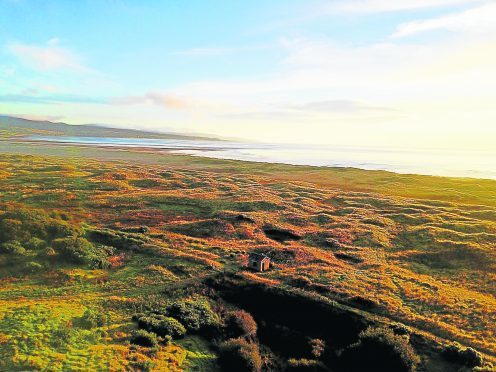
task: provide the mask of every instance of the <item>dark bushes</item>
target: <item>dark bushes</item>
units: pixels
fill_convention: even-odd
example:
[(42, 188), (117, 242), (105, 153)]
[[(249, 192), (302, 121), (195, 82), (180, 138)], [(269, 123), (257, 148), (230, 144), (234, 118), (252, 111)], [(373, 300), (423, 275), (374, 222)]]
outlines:
[(255, 321), (251, 315), (245, 311), (240, 310), (227, 313), (225, 320), (225, 330), (226, 338), (251, 337), (255, 337), (257, 330), (257, 325)]
[(52, 246), (62, 259), (68, 262), (79, 264), (87, 264), (92, 266), (101, 268), (108, 267), (108, 252), (104, 249), (98, 249), (85, 238), (72, 236), (74, 237), (61, 238), (57, 239), (52, 242)]
[(78, 318), (77, 325), (83, 328), (88, 329), (92, 329), (96, 327), (101, 327), (105, 325), (106, 320), (106, 316), (103, 314), (95, 310), (87, 309), (79, 319)]
[(328, 371), (324, 364), (317, 360), (311, 359), (296, 359), (292, 358), (288, 360), (288, 364), (287, 371)]
[(158, 343), (157, 336), (153, 333), (143, 330), (136, 330), (138, 331), (134, 331), (131, 337), (130, 342), (133, 344), (145, 347), (154, 348), (158, 346)]
[(258, 345), (247, 341), (244, 339), (239, 338), (237, 339), (231, 339), (221, 344), (219, 348), (219, 364), (225, 371), (254, 372), (260, 371), (262, 366), (262, 361)]
[(188, 298), (190, 299), (179, 300), (174, 302), (167, 307), (167, 314), (174, 318), (178, 319), (189, 331), (198, 331), (203, 328), (219, 325), (220, 321), (218, 316), (212, 309), (208, 301), (202, 298)]
[(40, 264), (36, 262), (30, 261), (31, 262), (26, 262), (24, 265), (23, 270), (25, 273), (30, 274), (41, 272), (44, 268), (43, 265)]
[(42, 260), (56, 256), (66, 262), (103, 268), (108, 266), (107, 256), (113, 253), (108, 247), (96, 247), (82, 236), (83, 232), (81, 228), (72, 225), (56, 213), (48, 213), (41, 211), (22, 208), (18, 209), (9, 208), (6, 212), (0, 215), (0, 253), (4, 253), (17, 256), (35, 256)]
[(350, 346), (343, 351), (340, 360), (341, 369), (349, 371), (363, 371), (368, 370), (408, 372), (414, 371), (420, 360), (405, 337), (394, 334), (392, 330), (385, 328), (379, 328), (369, 327), (368, 329), (360, 333), (358, 342)]
[(218, 335), (220, 324), (220, 317), (212, 309), (207, 299), (202, 297), (193, 297), (189, 298), (177, 300), (166, 306), (153, 307), (145, 313), (138, 313), (133, 315), (132, 320), (138, 323), (139, 328), (156, 334), (163, 337), (178, 338), (183, 337), (187, 331), (199, 333), (210, 336), (214, 334)]
[(23, 256), (27, 254), (27, 253), (26, 249), (22, 246), (20, 242), (16, 241), (12, 241), (0, 244), (0, 253), (5, 253), (17, 256)]
[(474, 349), (470, 347), (464, 347), (458, 343), (455, 343), (448, 346), (443, 350), (443, 355), (447, 360), (464, 365), (468, 367), (475, 367), (482, 366), (483, 362), (482, 356), (479, 352)]
[(71, 225), (66, 221), (60, 219), (54, 215), (50, 215), (43, 211), (21, 208), (19, 209), (8, 209), (4, 214), (0, 215), (0, 243), (11, 241), (18, 241), (24, 244), (34, 237), (44, 241), (49, 241), (58, 238), (75, 235), (81, 235), (80, 229)]
[(153, 314), (149, 316), (142, 316), (137, 318), (138, 325), (139, 327), (148, 331), (153, 332), (160, 336), (170, 336), (173, 338), (179, 338), (184, 336), (186, 332), (185, 328), (180, 322), (173, 318), (162, 315)]

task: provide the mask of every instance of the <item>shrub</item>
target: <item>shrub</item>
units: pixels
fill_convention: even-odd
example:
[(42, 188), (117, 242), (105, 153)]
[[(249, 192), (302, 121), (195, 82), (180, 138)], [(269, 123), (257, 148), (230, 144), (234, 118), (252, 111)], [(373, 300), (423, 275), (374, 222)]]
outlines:
[(34, 262), (28, 262), (24, 264), (23, 271), (26, 273), (30, 273), (30, 274), (39, 272), (43, 270), (45, 268), (40, 263)]
[(175, 301), (171, 305), (167, 307), (167, 313), (172, 317), (177, 319), (189, 330), (194, 331), (198, 331), (203, 328), (219, 324), (219, 319), (216, 313), (214, 313), (208, 301), (202, 298), (190, 298), (188, 299)]
[(141, 346), (150, 348), (154, 348), (158, 346), (158, 342), (156, 334), (141, 329), (141, 330), (134, 331), (131, 337), (130, 342), (133, 344)]
[(342, 354), (340, 359), (343, 369), (351, 371), (377, 370), (392, 371), (414, 371), (420, 360), (406, 338), (395, 334), (388, 328), (370, 327), (359, 334), (359, 341), (345, 349)]
[(105, 325), (106, 319), (106, 315), (103, 314), (98, 311), (90, 309), (87, 309), (83, 314), (78, 320), (78, 325), (83, 328), (87, 329), (91, 329), (97, 327), (101, 327)]
[(152, 315), (148, 316), (142, 316), (136, 319), (139, 327), (148, 331), (153, 332), (161, 336), (170, 336), (173, 338), (178, 338), (183, 337), (186, 333), (186, 329), (180, 322), (173, 318), (161, 315)]
[(456, 342), (444, 348), (443, 353), (444, 357), (450, 361), (464, 365), (468, 367), (475, 367), (482, 366), (483, 362), (482, 356), (479, 352), (474, 349), (470, 347), (464, 347)]
[(46, 241), (36, 237), (33, 237), (23, 245), (27, 248), (31, 250), (38, 250), (42, 249), (46, 247)]
[(62, 220), (55, 214), (50, 215), (43, 211), (22, 208), (18, 209), (11, 208), (4, 214), (0, 216), (0, 242), (5, 242), (11, 240), (17, 240), (24, 244), (34, 238), (46, 241), (57, 238), (61, 238), (74, 235), (81, 235), (81, 230)]
[(160, 327), (158, 330), (162, 336), (169, 336), (173, 338), (178, 338), (182, 337), (186, 334), (186, 330), (184, 326), (178, 321), (175, 319), (171, 317), (166, 317), (160, 321)]
[(28, 237), (27, 233), (23, 229), (22, 222), (19, 220), (11, 218), (3, 218), (0, 222), (0, 242), (6, 242), (10, 240), (24, 240)]
[(329, 370), (322, 363), (316, 360), (310, 359), (296, 359), (292, 358), (288, 360), (288, 366), (287, 370), (290, 371), (324, 371)]
[(53, 241), (53, 247), (61, 257), (69, 262), (78, 263), (89, 263), (91, 260), (94, 247), (84, 238), (72, 237), (67, 238), (60, 238)]
[(411, 329), (407, 326), (403, 324), (399, 323), (393, 323), (391, 326), (392, 329), (395, 334), (400, 335), (407, 335), (409, 336), (411, 332)]
[(7, 253), (12, 255), (23, 256), (27, 254), (27, 252), (25, 248), (17, 241), (10, 241), (12, 242), (7, 242), (0, 245), (0, 253)]
[(132, 316), (132, 321), (137, 322), (139, 318), (144, 317), (147, 315), (144, 313), (134, 313)]
[(168, 346), (169, 345), (172, 343), (172, 336), (168, 335), (166, 335), (165, 337), (164, 335), (163, 343)]
[(58, 328), (51, 333), (50, 342), (51, 346), (57, 348), (65, 348), (72, 343), (76, 336), (76, 333), (74, 329), (60, 324), (59, 328)]
[(244, 339), (239, 338), (237, 339), (231, 339), (221, 344), (219, 350), (219, 364), (225, 371), (254, 372), (261, 371), (262, 363), (258, 345), (254, 343), (250, 343)]
[(323, 340), (319, 339), (312, 339), (309, 341), (309, 345), (311, 349), (311, 354), (317, 359), (322, 355), (325, 349), (325, 343)]
[(46, 228), (47, 234), (50, 239), (62, 238), (74, 235), (79, 235), (82, 233), (80, 229), (76, 228), (68, 223), (64, 221), (56, 220), (51, 220)]
[(257, 325), (251, 314), (243, 310), (239, 310), (228, 313), (225, 319), (225, 331), (227, 338), (250, 337), (255, 336), (257, 331)]
[(55, 239), (53, 242), (53, 247), (62, 259), (72, 263), (91, 265), (93, 267), (103, 268), (108, 266), (108, 254), (106, 250), (102, 249), (98, 249), (85, 238), (73, 236), (73, 237)]

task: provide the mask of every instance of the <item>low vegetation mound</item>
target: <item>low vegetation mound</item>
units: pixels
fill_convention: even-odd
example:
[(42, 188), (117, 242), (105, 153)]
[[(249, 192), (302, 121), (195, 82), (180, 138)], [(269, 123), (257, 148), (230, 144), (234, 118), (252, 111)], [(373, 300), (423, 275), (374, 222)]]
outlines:
[(251, 338), (255, 337), (257, 330), (257, 325), (251, 314), (243, 310), (229, 312), (226, 316), (224, 321), (225, 325), (225, 333), (228, 338), (235, 338), (244, 337)]
[(340, 363), (343, 370), (354, 371), (374, 370), (406, 372), (415, 371), (416, 367), (420, 360), (405, 336), (396, 335), (392, 330), (385, 328), (369, 327), (368, 329), (360, 333), (358, 342), (353, 344), (345, 349), (341, 354)]
[(234, 227), (229, 223), (225, 221), (218, 219), (213, 219), (209, 220), (180, 224), (169, 228), (170, 231), (189, 236), (199, 238), (206, 238), (221, 237), (232, 236), (235, 232)]
[(257, 372), (261, 371), (262, 365), (262, 361), (258, 345), (241, 338), (231, 339), (222, 343), (219, 348), (219, 363), (223, 370), (228, 371), (251, 372)]
[(44, 266), (56, 261), (74, 264), (79, 264), (94, 268), (104, 268), (109, 266), (108, 257), (113, 254), (113, 248), (106, 246), (93, 244), (84, 237), (84, 231), (75, 224), (67, 221), (65, 216), (54, 212), (50, 214), (44, 211), (24, 208), (15, 209), (11, 207), (0, 213), (0, 254), (8, 254), (11, 258), (10, 265), (22, 264), (26, 273), (40, 271)]
[(453, 343), (445, 348), (443, 351), (443, 354), (446, 359), (453, 362), (461, 364), (468, 367), (477, 367), (482, 366), (483, 362), (482, 355), (474, 349), (469, 347), (464, 347), (458, 343)]
[(210, 304), (207, 299), (201, 298), (187, 298), (185, 299), (177, 300), (167, 307), (167, 314), (179, 320), (185, 326), (187, 330), (197, 332), (213, 326), (218, 326), (220, 322), (219, 316), (213, 311)]
[(154, 333), (160, 336), (170, 336), (175, 339), (183, 337), (186, 333), (186, 328), (177, 320), (173, 318), (162, 315), (156, 314), (152, 314), (148, 316), (141, 316), (137, 318), (138, 326), (141, 328)]
[(157, 337), (154, 333), (148, 332), (144, 330), (138, 330), (134, 332), (133, 333), (130, 340), (131, 343), (137, 345), (150, 348), (155, 348), (158, 346), (158, 342)]

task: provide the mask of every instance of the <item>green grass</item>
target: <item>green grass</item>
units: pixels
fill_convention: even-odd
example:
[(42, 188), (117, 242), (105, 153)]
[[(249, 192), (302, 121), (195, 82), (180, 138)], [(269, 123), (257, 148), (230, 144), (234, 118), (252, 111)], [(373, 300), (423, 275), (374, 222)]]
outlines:
[(0, 343), (0, 369), (10, 371), (19, 370), (42, 370), (59, 371), (83, 369), (88, 370), (108, 370), (110, 365), (121, 362), (105, 342), (104, 338), (106, 332), (104, 328), (86, 329), (79, 328), (73, 324), (86, 308), (82, 305), (68, 301), (45, 304), (33, 304), (28, 306), (14, 308), (4, 314), (0, 321), (0, 331), (3, 336), (4, 342)]

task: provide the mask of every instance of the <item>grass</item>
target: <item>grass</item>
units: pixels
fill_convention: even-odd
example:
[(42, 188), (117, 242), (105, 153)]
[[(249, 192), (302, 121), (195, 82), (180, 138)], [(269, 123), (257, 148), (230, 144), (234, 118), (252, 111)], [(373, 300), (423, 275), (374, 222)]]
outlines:
[[(164, 292), (191, 286), (197, 278), (223, 270), (238, 271), (246, 258), (242, 253), (262, 248), (272, 255), (277, 265), (265, 274), (245, 274), (247, 280), (291, 287), (303, 274), (311, 285), (328, 288), (324, 295), (333, 300), (349, 303), (355, 297), (379, 305), (369, 311), (407, 324), (436, 336), (473, 346), (491, 356), (496, 356), (496, 336), (491, 319), (495, 318), (496, 242), (496, 181), (400, 175), (384, 172), (261, 164), (153, 154), (147, 152), (104, 150), (46, 145), (33, 147), (22, 144), (0, 143), (0, 194), (3, 203), (68, 214), (72, 221), (98, 228), (126, 229), (147, 226), (146, 249), (126, 252), (119, 265), (102, 271), (66, 266), (49, 267), (48, 272), (34, 275), (22, 275), (8, 269), (10, 261), (0, 254), (0, 328), (0, 350), (7, 368), (21, 369), (29, 363), (63, 368), (64, 363), (109, 358), (118, 370), (138, 361), (149, 361), (158, 370), (170, 359), (169, 368), (197, 370), (216, 370), (215, 354), (205, 340), (192, 336), (152, 354), (131, 350), (127, 341), (133, 325), (128, 318), (141, 299), (160, 297)], [(74, 321), (86, 308), (106, 305), (113, 313), (109, 324), (102, 330), (74, 330), (83, 343), (70, 349), (74, 358), (59, 360), (61, 351), (49, 343), (60, 322)], [(39, 355), (13, 351), (12, 340), (22, 338), (19, 332), (24, 327), (29, 330), (27, 345), (41, 344)], [(303, 239), (279, 243), (269, 238), (264, 231), (268, 226), (297, 233)], [(48, 330), (36, 329), (43, 316), (50, 320)], [(23, 315), (27, 325), (12, 315), (15, 308)], [(55, 282), (55, 273), (63, 274), (64, 280)], [(55, 320), (55, 309), (65, 315)], [(236, 219), (241, 214), (249, 219)]]

